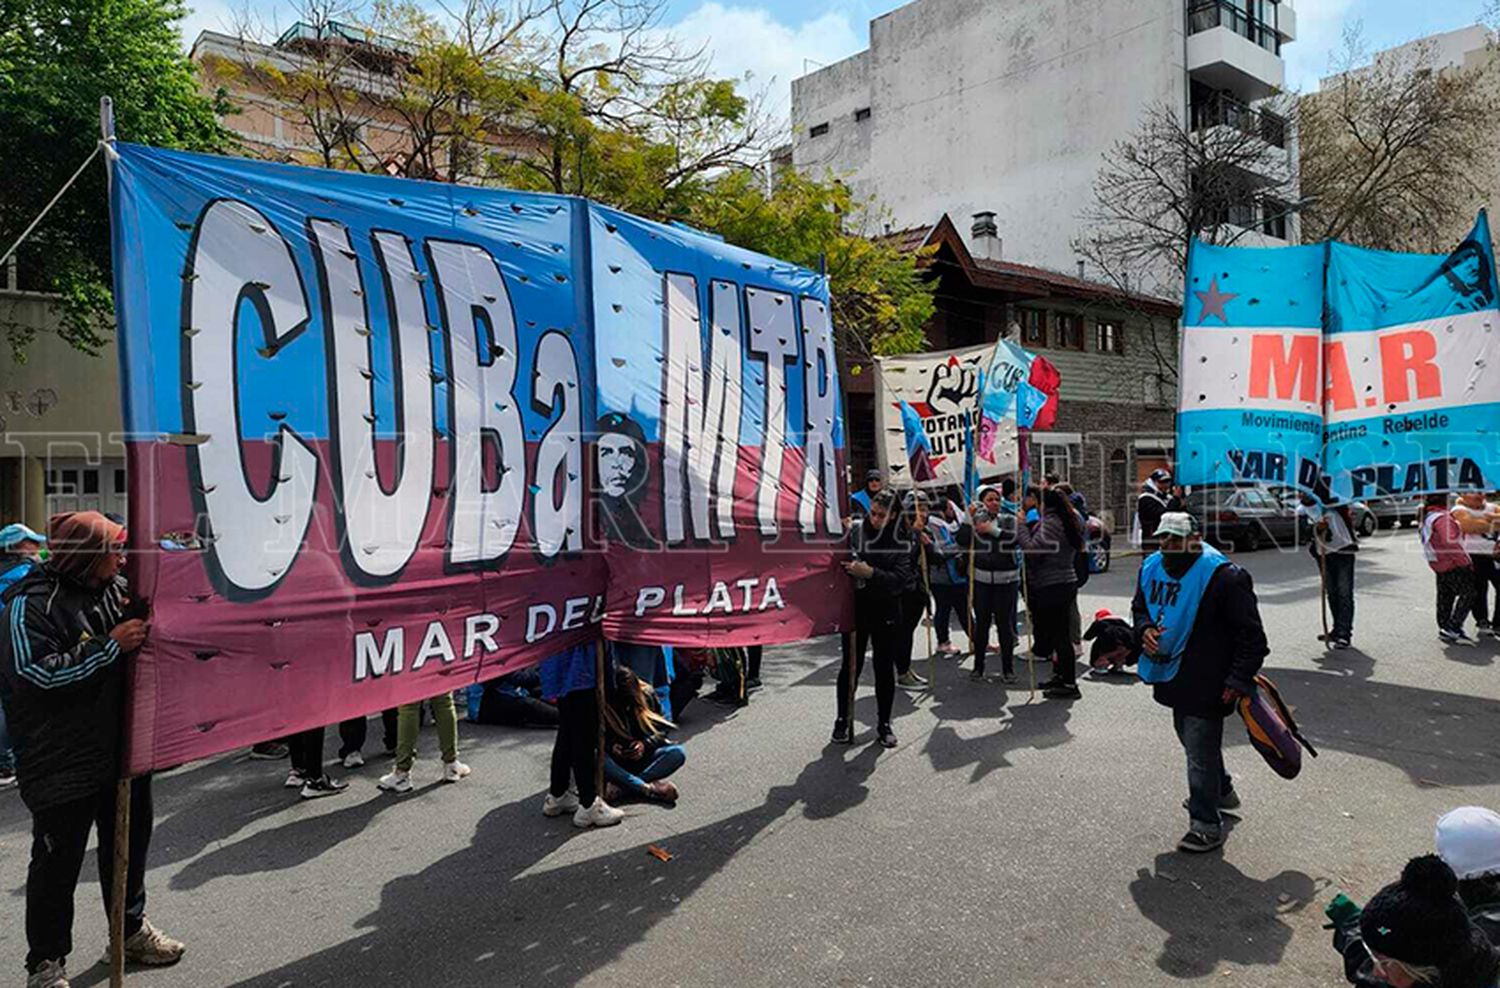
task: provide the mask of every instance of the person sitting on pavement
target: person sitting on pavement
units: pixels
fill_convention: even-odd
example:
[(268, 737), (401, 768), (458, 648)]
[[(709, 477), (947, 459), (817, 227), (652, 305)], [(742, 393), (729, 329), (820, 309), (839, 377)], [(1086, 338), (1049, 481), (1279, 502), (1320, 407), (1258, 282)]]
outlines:
[(666, 732), (676, 726), (657, 711), (654, 691), (628, 669), (618, 668), (606, 699), (605, 715), (607, 742), (604, 770), (607, 781), (605, 801), (614, 805), (623, 795), (669, 804), (675, 803), (679, 795), (675, 785), (665, 780), (685, 764), (686, 756), (682, 747), (669, 741)]
[[(143, 645), (149, 632), (143, 603), (133, 600), (122, 574), (125, 530), (96, 511), (58, 514), (48, 523), (51, 556), (3, 594), (8, 634), (0, 635), (0, 695), (14, 741), (21, 798), (32, 816), (33, 838), (26, 888), (27, 988), (67, 988), (66, 959), (72, 951), (73, 899), (91, 831), (98, 832), (98, 870), (107, 912), (113, 888), (116, 797), (122, 751), (122, 721), (127, 683), (127, 658)], [(161, 966), (178, 962), (185, 946), (157, 930), (145, 917), (147, 855), (153, 824), (150, 775), (132, 779), (124, 946), (127, 963)]]
[(1096, 611), (1093, 622), (1085, 632), (1083, 638), (1092, 643), (1090, 658), (1091, 673), (1099, 678), (1125, 672), (1125, 667), (1137, 664), (1139, 654), (1134, 629), (1130, 621), (1114, 614), (1105, 607)]
[[(0, 596), (39, 565), (47, 539), (24, 524), (15, 523), (0, 529)], [(0, 790), (16, 786), (13, 754), (3, 710), (0, 706)], [(0, 604), (0, 613), (4, 605)]]
[(1256, 688), (1254, 680), (1269, 650), (1250, 574), (1203, 541), (1192, 516), (1184, 512), (1165, 513), (1153, 534), (1162, 547), (1142, 561), (1132, 608), (1133, 623), (1141, 653), (1138, 672), (1144, 682), (1152, 683), (1156, 702), (1173, 710), (1174, 729), (1187, 758), (1190, 829), (1178, 843), (1179, 850), (1195, 854), (1210, 851), (1224, 844), (1223, 812), (1241, 805), (1223, 759), (1224, 722), (1241, 696), (1251, 695)]
[(1453, 870), (1437, 855), (1427, 855), (1409, 860), (1399, 880), (1383, 888), (1362, 910), (1341, 895), (1327, 910), (1334, 927), (1334, 948), (1343, 956), (1346, 980), (1362, 988), (1494, 988), (1500, 975), (1500, 953), (1482, 929), (1472, 921), (1458, 895), (1460, 883)]

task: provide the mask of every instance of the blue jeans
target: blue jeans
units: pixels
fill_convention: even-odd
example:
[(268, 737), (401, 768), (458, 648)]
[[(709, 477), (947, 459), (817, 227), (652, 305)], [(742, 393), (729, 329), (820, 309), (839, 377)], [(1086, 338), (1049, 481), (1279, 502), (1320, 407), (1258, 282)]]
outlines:
[(603, 772), (609, 781), (638, 795), (646, 794), (648, 783), (665, 779), (674, 773), (685, 764), (685, 752), (681, 745), (669, 744), (658, 749), (650, 761), (637, 775), (624, 768), (611, 757), (606, 756)]
[(1192, 831), (1216, 837), (1222, 830), (1221, 800), (1233, 791), (1232, 779), (1224, 767), (1222, 748), (1224, 725), (1224, 717), (1198, 717), (1174, 711), (1174, 727), (1186, 754), (1189, 791), (1189, 812)]
[(1340, 640), (1351, 639), (1354, 616), (1354, 581), (1355, 555), (1351, 553), (1331, 553), (1324, 558), (1324, 567), (1328, 599), (1333, 621), (1332, 632), (1334, 638)]

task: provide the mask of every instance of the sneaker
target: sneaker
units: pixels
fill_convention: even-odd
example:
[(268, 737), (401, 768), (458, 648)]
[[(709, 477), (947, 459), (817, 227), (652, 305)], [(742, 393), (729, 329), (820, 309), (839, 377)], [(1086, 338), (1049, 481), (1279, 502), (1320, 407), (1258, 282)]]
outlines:
[(852, 744), (853, 738), (848, 721), (844, 719), (836, 719), (830, 739), (831, 743), (840, 744)]
[(320, 778), (307, 781), (300, 790), (300, 797), (305, 800), (310, 800), (341, 793), (349, 786), (346, 781), (336, 780), (325, 774)]
[(469, 766), (455, 759), (454, 761), (444, 763), (442, 782), (447, 783), (455, 783), (471, 774), (471, 770)]
[(1351, 639), (1344, 637), (1333, 640), (1333, 648), (1336, 650), (1343, 650), (1351, 647)]
[(283, 784), (285, 788), (300, 788), (304, 785), (306, 781), (303, 775), (297, 769), (292, 769), (288, 774)]
[(1071, 684), (1060, 684), (1060, 685), (1044, 690), (1044, 696), (1049, 699), (1070, 700), (1076, 700), (1081, 699), (1082, 695), (1078, 687)]
[(961, 650), (950, 642), (940, 644), (937, 649), (938, 654), (947, 657), (954, 657), (962, 654)]
[(1178, 850), (1188, 853), (1207, 853), (1223, 846), (1225, 839), (1222, 833), (1210, 835), (1191, 830), (1180, 839), (1177, 845)]
[(410, 793), (413, 788), (410, 778), (409, 770), (394, 769), (389, 773), (383, 776), (377, 782), (378, 789), (399, 794)]
[(609, 827), (619, 824), (625, 817), (624, 812), (609, 805), (601, 797), (597, 797), (590, 807), (580, 807), (575, 811), (572, 822), (575, 827), (582, 829), (593, 827)]
[(1003, 673), (1002, 680), (1005, 685), (1016, 685), (1018, 682), (1018, 676), (1015, 672)]
[[(158, 931), (148, 920), (143, 920), (142, 927), (124, 942), (124, 956), (127, 964), (160, 967), (175, 964), (181, 959), (185, 951), (185, 944)], [(108, 947), (100, 963), (107, 965), (110, 961)]]
[(750, 691), (762, 689), (762, 681), (757, 677), (747, 677), (745, 684), (747, 692)]
[(978, 682), (983, 682), (987, 681), (987, 677), (985, 671), (981, 669), (974, 669), (970, 675), (970, 680)]
[(577, 794), (574, 790), (570, 789), (560, 796), (554, 796), (550, 793), (545, 797), (542, 810), (544, 816), (553, 818), (578, 811), (581, 804)]
[(1449, 629), (1444, 628), (1440, 628), (1438, 632), (1438, 636), (1440, 640), (1447, 644), (1454, 644), (1457, 640), (1457, 633)]
[(343, 767), (347, 770), (357, 769), (363, 767), (366, 763), (361, 751), (356, 750), (349, 753), (343, 757), (342, 762)]
[(25, 988), (69, 988), (69, 982), (65, 975), (64, 959), (42, 961), (34, 972), (29, 973)]
[(1493, 625), (1485, 625), (1478, 628), (1477, 635), (1481, 635), (1494, 638), (1500, 638), (1500, 629), (1496, 629)]
[(1454, 644), (1471, 647), (1477, 645), (1477, 641), (1466, 634), (1462, 629), (1454, 630), (1452, 642)]
[(266, 742), (252, 746), (249, 756), (251, 760), (279, 760), (287, 758), (289, 754), (289, 748), (286, 744), (275, 742)]
[(1066, 685), (1065, 682), (1058, 677), (1055, 676), (1037, 684), (1037, 688), (1044, 691), (1057, 688)]
[(1482, 632), (1488, 632), (1492, 630), (1492, 622), (1487, 620), (1480, 620), (1476, 622), (1477, 631)]
[(898, 740), (892, 729), (891, 725), (885, 724), (879, 727), (877, 733), (878, 743), (883, 747), (889, 749), (895, 748), (898, 744)]
[(18, 783), (17, 777), (13, 769), (0, 770), (0, 790), (15, 787)]
[(1103, 679), (1112, 676), (1115, 672), (1114, 667), (1110, 666), (1091, 667), (1087, 674), (1092, 678)]
[(675, 804), (679, 798), (679, 793), (674, 784), (664, 780), (660, 780), (647, 783), (647, 799), (666, 804)]
[(897, 677), (896, 685), (903, 689), (918, 691), (925, 689), (928, 685), (927, 680), (919, 675), (915, 671), (909, 670), (904, 674)]

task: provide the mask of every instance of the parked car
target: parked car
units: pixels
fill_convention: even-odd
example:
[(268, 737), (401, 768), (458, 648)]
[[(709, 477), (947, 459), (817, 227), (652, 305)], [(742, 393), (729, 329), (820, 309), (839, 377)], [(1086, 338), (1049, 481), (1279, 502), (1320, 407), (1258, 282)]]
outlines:
[(1294, 504), (1290, 505), (1267, 488), (1260, 485), (1237, 485), (1195, 489), (1186, 496), (1186, 508), (1197, 520), (1207, 539), (1217, 546), (1231, 546), (1243, 551), (1254, 551), (1266, 544), (1294, 544), (1298, 541), (1299, 521)]
[(1379, 528), (1384, 529), (1414, 525), (1419, 521), (1422, 511), (1422, 497), (1391, 496), (1382, 498), (1370, 499), (1368, 503), (1370, 509), (1373, 513)]

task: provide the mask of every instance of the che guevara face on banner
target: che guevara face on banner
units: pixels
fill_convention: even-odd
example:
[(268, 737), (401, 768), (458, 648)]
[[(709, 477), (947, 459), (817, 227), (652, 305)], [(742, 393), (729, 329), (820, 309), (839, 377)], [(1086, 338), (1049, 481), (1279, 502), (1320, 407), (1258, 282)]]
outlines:
[(640, 425), (624, 414), (611, 412), (598, 419), (595, 447), (596, 486), (606, 538), (623, 543), (635, 549), (656, 549), (658, 545), (643, 521), (641, 512), (649, 471), (649, 466), (644, 432)]

